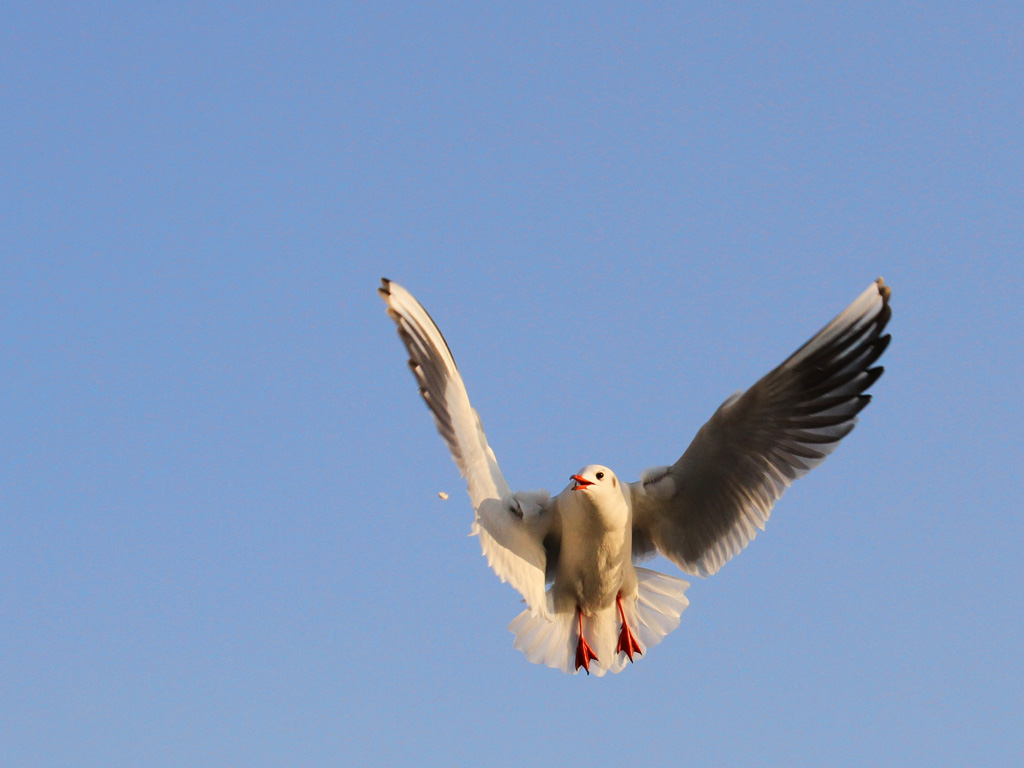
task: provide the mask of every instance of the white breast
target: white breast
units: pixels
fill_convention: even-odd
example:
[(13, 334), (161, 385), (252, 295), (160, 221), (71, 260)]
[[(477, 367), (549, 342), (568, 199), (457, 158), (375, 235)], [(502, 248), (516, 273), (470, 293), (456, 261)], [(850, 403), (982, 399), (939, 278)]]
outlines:
[(636, 579), (631, 562), (630, 512), (628, 502), (618, 485), (612, 492), (590, 488), (578, 491), (566, 490), (559, 498), (562, 521), (562, 539), (553, 591), (556, 612), (569, 611), (578, 607), (587, 615), (611, 606), (620, 590), (630, 595), (636, 588)]

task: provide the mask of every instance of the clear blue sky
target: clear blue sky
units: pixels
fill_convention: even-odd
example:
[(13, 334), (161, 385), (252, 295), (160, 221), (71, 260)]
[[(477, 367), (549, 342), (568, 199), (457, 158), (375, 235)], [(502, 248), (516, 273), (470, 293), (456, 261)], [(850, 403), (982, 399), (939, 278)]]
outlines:
[[(445, 765), (1013, 766), (1024, 756), (1022, 437), (1024, 249), (1024, 10), (1019, 3), (621, 3), (36, 3), (4, 3), (0, 39), (0, 765), (19, 767)], [(694, 580), (681, 628), (623, 675), (586, 679), (528, 664), (504, 627), (520, 609), (519, 596), (490, 573), (468, 533), (471, 513), (461, 482), (404, 366), (405, 354), (374, 290), (383, 275), (413, 290), (445, 331), (511, 485), (558, 490), (581, 465), (600, 461), (632, 480), (646, 467), (673, 461), (717, 405), (782, 360), (880, 274), (893, 288), (892, 342), (873, 403), (838, 452), (788, 493), (757, 540), (711, 580)]]

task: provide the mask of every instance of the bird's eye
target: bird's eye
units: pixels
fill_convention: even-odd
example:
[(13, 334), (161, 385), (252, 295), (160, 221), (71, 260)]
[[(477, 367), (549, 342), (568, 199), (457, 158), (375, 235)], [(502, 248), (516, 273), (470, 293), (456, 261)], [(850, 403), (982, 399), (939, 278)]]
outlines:
[(604, 473), (603, 472), (600, 472), (596, 473), (596, 479), (599, 480), (603, 479), (604, 475)]

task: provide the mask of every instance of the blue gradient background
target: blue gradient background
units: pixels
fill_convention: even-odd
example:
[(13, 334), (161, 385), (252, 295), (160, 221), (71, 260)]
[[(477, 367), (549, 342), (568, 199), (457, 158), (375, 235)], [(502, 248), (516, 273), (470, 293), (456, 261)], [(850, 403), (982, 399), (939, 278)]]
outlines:
[[(0, 29), (0, 675), (0, 763), (6, 766), (671, 765), (781, 766), (1018, 765), (1024, 750), (1021, 432), (1024, 157), (1024, 10), (1016, 3), (180, 3), (56, 3), (4, 4)], [(504, 628), (521, 603), (484, 567), (461, 482), (404, 366), (404, 352), (374, 290), (382, 274), (405, 285), (427, 306), (447, 336), (510, 484), (559, 490), (582, 464), (604, 462), (626, 478), (675, 459), (720, 401), (773, 367), (881, 274), (893, 288), (893, 342), (863, 421), (830, 460), (790, 490), (757, 540), (711, 580), (694, 580), (681, 627), (633, 668), (599, 680), (528, 665)]]

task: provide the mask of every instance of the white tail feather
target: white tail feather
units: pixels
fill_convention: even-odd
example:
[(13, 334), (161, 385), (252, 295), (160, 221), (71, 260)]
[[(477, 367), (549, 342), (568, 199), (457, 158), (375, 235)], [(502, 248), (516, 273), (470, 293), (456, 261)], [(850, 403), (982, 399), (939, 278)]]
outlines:
[[(683, 580), (643, 568), (636, 568), (639, 592), (634, 600), (624, 599), (623, 604), (627, 622), (633, 630), (643, 655), (679, 625), (681, 615), (689, 603), (684, 593), (690, 584)], [(575, 655), (578, 638), (575, 612), (555, 613), (550, 606), (547, 615), (535, 615), (529, 610), (522, 611), (507, 627), (515, 636), (514, 647), (524, 653), (530, 662), (560, 669), (569, 674), (576, 674)], [(616, 604), (583, 619), (584, 636), (597, 655), (597, 660), (591, 662), (590, 671), (597, 676), (621, 671), (629, 661), (626, 652), (616, 652), (620, 625)]]

